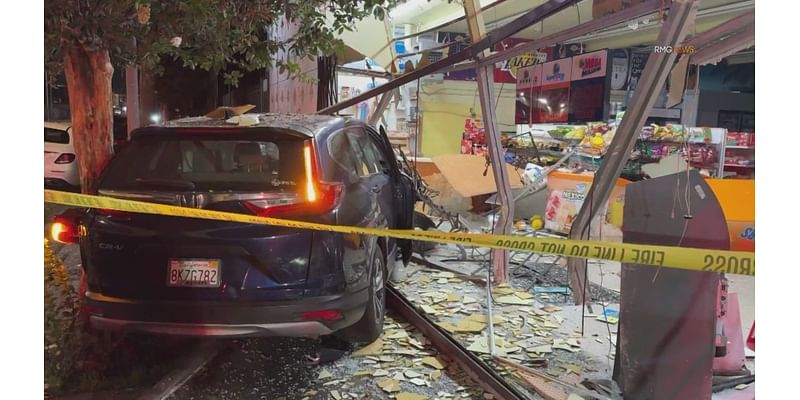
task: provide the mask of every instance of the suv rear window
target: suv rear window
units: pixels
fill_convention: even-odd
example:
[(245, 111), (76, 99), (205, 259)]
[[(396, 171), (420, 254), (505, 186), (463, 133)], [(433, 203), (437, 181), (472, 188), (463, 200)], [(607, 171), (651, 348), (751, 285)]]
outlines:
[(69, 144), (70, 140), (69, 135), (66, 131), (55, 129), (48, 128), (44, 128), (44, 141), (50, 143)]
[(303, 139), (288, 135), (274, 134), (257, 138), (235, 137), (223, 134), (198, 136), (179, 134), (145, 136), (135, 139), (112, 160), (100, 185), (102, 189), (121, 190), (146, 190), (195, 191), (213, 190), (218, 191), (283, 191), (296, 192), (301, 189), (304, 177), (303, 150)]

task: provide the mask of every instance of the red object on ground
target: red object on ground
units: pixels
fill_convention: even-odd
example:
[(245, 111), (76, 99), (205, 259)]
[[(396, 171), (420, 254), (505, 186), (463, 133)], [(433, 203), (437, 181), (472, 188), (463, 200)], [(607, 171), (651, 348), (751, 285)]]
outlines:
[(747, 338), (746, 344), (747, 346), (750, 350), (755, 351), (755, 322), (753, 322), (751, 329)]

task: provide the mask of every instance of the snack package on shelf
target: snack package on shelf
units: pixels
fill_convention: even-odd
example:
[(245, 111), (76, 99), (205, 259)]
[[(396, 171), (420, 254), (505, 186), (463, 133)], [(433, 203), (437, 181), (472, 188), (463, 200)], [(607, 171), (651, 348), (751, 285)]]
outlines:
[(732, 146), (751, 147), (755, 145), (755, 140), (754, 133), (744, 132), (732, 132), (728, 131), (726, 137), (726, 146)]

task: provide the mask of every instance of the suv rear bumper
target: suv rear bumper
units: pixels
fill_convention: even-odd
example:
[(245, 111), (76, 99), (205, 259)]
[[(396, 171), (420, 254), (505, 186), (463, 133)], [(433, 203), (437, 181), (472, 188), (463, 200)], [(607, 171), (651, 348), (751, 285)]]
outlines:
[[(92, 326), (97, 329), (185, 336), (247, 337), (258, 336), (315, 337), (329, 334), (352, 325), (362, 317), (368, 300), (367, 289), (356, 292), (297, 300), (298, 301), (251, 303), (193, 301), (137, 301), (106, 296), (91, 291), (86, 294), (87, 309)], [(324, 310), (339, 310), (344, 318), (335, 321), (306, 319), (302, 317), (304, 313)]]

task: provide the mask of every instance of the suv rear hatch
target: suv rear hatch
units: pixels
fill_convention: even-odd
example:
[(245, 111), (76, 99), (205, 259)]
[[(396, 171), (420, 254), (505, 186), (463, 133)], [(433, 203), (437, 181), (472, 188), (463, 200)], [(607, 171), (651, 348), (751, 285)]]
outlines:
[[(97, 210), (88, 237), (88, 264), (90, 281), (103, 295), (143, 300), (285, 300), (302, 296), (306, 282), (313, 235), (311, 231), (270, 226)], [(163, 129), (139, 135), (113, 159), (103, 176), (99, 191), (101, 195), (174, 205), (257, 215), (296, 218), (324, 212), (332, 208), (336, 193), (329, 196), (332, 186), (315, 181), (316, 159), (310, 138), (289, 130), (256, 128), (238, 129), (227, 128), (218, 130)]]

